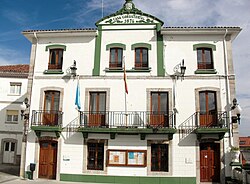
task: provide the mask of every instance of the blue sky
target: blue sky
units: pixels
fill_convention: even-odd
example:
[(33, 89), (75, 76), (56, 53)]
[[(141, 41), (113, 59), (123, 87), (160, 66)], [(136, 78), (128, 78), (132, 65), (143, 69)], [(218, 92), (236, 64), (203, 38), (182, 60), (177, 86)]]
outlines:
[[(250, 134), (250, 71), (249, 73), (250, 63), (250, 0), (134, 0), (136, 7), (144, 12), (151, 14), (164, 21), (164, 26), (238, 26), (243, 29), (236, 39), (233, 43), (233, 52), (234, 66), (237, 84), (236, 87), (237, 98), (243, 110), (240, 128), (240, 134), (245, 136)], [(95, 22), (102, 17), (101, 4), (102, 6), (102, 0), (0, 0), (0, 65), (29, 63), (30, 47), (31, 43), (20, 33), (24, 30), (62, 29), (67, 28), (95, 28)], [(112, 13), (121, 8), (125, 0), (103, 0), (103, 11), (104, 16)]]

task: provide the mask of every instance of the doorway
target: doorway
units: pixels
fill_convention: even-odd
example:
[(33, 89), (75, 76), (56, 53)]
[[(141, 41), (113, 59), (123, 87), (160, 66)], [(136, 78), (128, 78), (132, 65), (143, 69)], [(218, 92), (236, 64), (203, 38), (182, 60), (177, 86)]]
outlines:
[(220, 144), (218, 143), (201, 143), (200, 146), (200, 181), (203, 182), (220, 182)]
[(3, 157), (3, 163), (12, 164), (14, 164), (15, 159), (16, 147), (16, 142), (12, 141), (4, 141)]
[(56, 179), (57, 161), (57, 149), (58, 143), (55, 141), (40, 141), (40, 147), (39, 166), (39, 178)]
[(203, 91), (199, 93), (200, 112), (200, 126), (209, 127), (209, 126), (213, 126), (217, 125), (217, 107), (216, 92), (210, 91)]

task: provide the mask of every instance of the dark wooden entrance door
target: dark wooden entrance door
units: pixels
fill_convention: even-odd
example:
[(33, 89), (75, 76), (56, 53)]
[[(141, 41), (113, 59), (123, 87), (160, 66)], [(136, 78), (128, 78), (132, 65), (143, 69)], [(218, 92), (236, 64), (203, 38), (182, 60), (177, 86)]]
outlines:
[(56, 179), (57, 158), (57, 142), (53, 141), (41, 141), (40, 144), (40, 148), (39, 167), (39, 178), (45, 178), (52, 179)]
[(219, 182), (220, 180), (220, 145), (216, 143), (201, 143), (200, 146), (200, 178), (201, 182)]

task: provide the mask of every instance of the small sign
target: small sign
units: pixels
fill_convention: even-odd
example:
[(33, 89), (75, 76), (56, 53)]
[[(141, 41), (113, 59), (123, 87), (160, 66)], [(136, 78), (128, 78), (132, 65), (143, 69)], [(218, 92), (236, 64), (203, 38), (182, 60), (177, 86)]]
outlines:
[(63, 157), (63, 161), (70, 161), (70, 160), (69, 156), (64, 155)]

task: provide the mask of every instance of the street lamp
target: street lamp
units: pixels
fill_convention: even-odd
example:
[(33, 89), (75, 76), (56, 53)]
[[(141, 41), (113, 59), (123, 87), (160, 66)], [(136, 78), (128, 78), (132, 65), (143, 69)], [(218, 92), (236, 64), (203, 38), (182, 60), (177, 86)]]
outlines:
[(237, 100), (235, 97), (233, 100), (233, 105), (231, 107), (232, 115), (231, 113), (232, 117), (232, 123), (237, 123), (237, 121), (238, 121), (240, 125), (240, 120), (241, 112), (242, 110), (240, 106), (237, 102)]
[(175, 79), (179, 79), (177, 78), (181, 77), (181, 80), (184, 79), (185, 72), (186, 70), (186, 66), (184, 66), (184, 60), (183, 58), (182, 62), (181, 62), (174, 67), (174, 70), (173, 68), (174, 74), (171, 76), (174, 77)]
[(21, 117), (25, 119), (25, 120), (29, 119), (29, 113), (25, 112), (30, 106), (28, 103), (28, 99), (27, 96), (24, 100), (22, 105), (21, 106)]
[(70, 66), (70, 73), (75, 79), (76, 75), (77, 66), (76, 68), (76, 62), (74, 59), (74, 62), (72, 66)]

